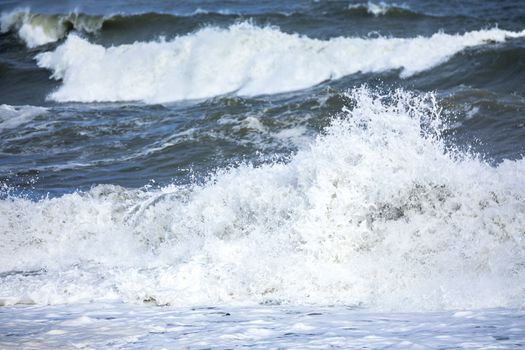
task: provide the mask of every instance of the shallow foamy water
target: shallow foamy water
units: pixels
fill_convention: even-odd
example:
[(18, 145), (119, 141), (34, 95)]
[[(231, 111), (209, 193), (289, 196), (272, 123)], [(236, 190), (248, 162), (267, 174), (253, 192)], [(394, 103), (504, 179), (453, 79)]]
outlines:
[(489, 309), (474, 311), (457, 311), (414, 313), (390, 313), (373, 312), (341, 306), (332, 307), (267, 305), (259, 306), (231, 306), (180, 308), (141, 306), (117, 303), (96, 303), (61, 306), (37, 306), (0, 308), (0, 347), (33, 349), (50, 348), (86, 349), (95, 348), (123, 348), (128, 349), (159, 348), (230, 348), (245, 347), (266, 349), (271, 348), (295, 348), (299, 349), (344, 348), (428, 349), (432, 348), (509, 349), (521, 347), (525, 342), (525, 310)]

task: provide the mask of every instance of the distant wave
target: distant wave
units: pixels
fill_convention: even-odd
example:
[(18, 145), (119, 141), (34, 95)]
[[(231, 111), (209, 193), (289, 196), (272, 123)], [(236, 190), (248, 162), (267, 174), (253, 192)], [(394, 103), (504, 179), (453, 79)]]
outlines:
[(369, 1), (366, 3), (349, 4), (348, 9), (357, 14), (368, 13), (366, 14), (377, 16), (391, 15), (410, 16), (417, 16), (418, 14), (410, 9), (409, 5), (402, 4), (379, 2), (375, 2)]
[(105, 26), (117, 25), (129, 29), (144, 26), (156, 26), (161, 21), (176, 21), (181, 18), (196, 17), (211, 17), (215, 16), (237, 18), (241, 16), (226, 10), (220, 11), (210, 11), (199, 8), (192, 12), (187, 14), (153, 13), (119, 14), (97, 15), (92, 15), (79, 12), (73, 12), (65, 14), (46, 14), (34, 13), (28, 8), (18, 8), (8, 12), (3, 12), (0, 17), (0, 32), (5, 33), (13, 33), (24, 42), (28, 48), (33, 48), (58, 41), (65, 38), (70, 32), (87, 33), (92, 34), (100, 31)]
[(162, 13), (152, 12), (123, 14), (123, 13), (96, 15), (79, 12), (48, 14), (37, 13), (31, 12), (30, 8), (18, 8), (11, 11), (3, 12), (0, 17), (0, 33), (12, 33), (22, 40), (28, 48), (33, 48), (58, 41), (65, 38), (69, 33), (73, 32), (93, 34), (103, 30), (107, 26), (116, 26), (124, 29), (124, 31), (144, 27), (157, 28), (160, 34), (165, 23), (177, 24), (180, 19), (194, 18), (196, 22), (205, 23), (209, 20), (220, 18), (231, 23), (237, 20), (249, 18), (255, 19), (261, 23), (271, 23), (274, 19), (290, 18), (297, 16), (297, 20), (309, 20), (303, 16), (312, 16), (319, 12), (355, 17), (366, 16), (384, 16), (403, 17), (426, 16), (413, 11), (406, 4), (401, 4), (369, 1), (345, 6), (338, 3), (322, 3), (310, 9), (306, 9), (302, 12), (297, 10), (288, 12), (248, 13), (237, 13), (226, 9), (222, 10), (209, 10), (200, 8), (188, 13)]
[(25, 44), (29, 48), (33, 48), (58, 41), (65, 38), (70, 32), (89, 33), (97, 33), (106, 25), (116, 24), (131, 28), (141, 25), (147, 24), (154, 25), (161, 19), (165, 19), (176, 20), (181, 17), (204, 16), (213, 16), (238, 17), (239, 15), (231, 13), (228, 11), (208, 11), (198, 8), (194, 12), (184, 15), (161, 13), (148, 13), (103, 15), (91, 15), (77, 12), (73, 12), (66, 14), (46, 14), (32, 13), (29, 8), (24, 8), (15, 10), (8, 12), (3, 12), (0, 17), (0, 31), (3, 33), (11, 32), (16, 34)]
[(316, 12), (321, 11), (336, 14), (345, 14), (351, 16), (381, 16), (410, 17), (424, 15), (412, 11), (407, 5), (401, 4), (378, 2), (370, 2), (364, 3), (351, 4), (346, 7), (333, 4), (319, 4), (319, 7), (301, 12), (294, 11), (287, 13), (280, 12), (272, 13), (236, 13), (229, 10), (208, 10), (200, 8), (188, 13), (140, 13), (95, 15), (78, 12), (73, 12), (65, 14), (44, 14), (31, 12), (30, 8), (18, 8), (14, 10), (2, 13), (0, 17), (0, 32), (5, 33), (12, 32), (24, 42), (28, 48), (33, 48), (58, 41), (65, 38), (70, 32), (87, 33), (92, 34), (101, 31), (106, 26), (117, 26), (130, 29), (145, 26), (156, 28), (162, 33), (162, 26), (158, 23), (175, 23), (182, 18), (188, 18), (195, 17), (195, 21), (201, 21), (205, 23), (208, 19), (219, 18), (228, 19), (232, 22), (241, 18), (253, 18), (265, 23), (276, 18), (311, 15), (308, 11)]
[(19, 37), (24, 41), (28, 48), (32, 48), (57, 41), (65, 37), (71, 30), (75, 30), (93, 34), (101, 28), (104, 21), (104, 16), (92, 16), (79, 13), (72, 13), (64, 15), (48, 15), (31, 13), (29, 9), (25, 8), (3, 13), (0, 18), (0, 32), (5, 33), (12, 31), (16, 32)]
[(86, 192), (33, 201), (18, 197), (0, 200), (0, 303), (34, 302), (42, 305), (115, 299), (131, 302), (154, 302), (160, 305), (207, 305), (225, 302), (278, 302), (357, 305), (388, 310), (427, 310), (523, 306), (525, 278), (525, 182), (521, 181), (525, 173), (525, 160), (507, 161), (495, 167), (445, 145), (441, 135), (448, 126), (442, 119), (441, 110), (433, 95), (419, 95), (403, 91), (385, 95), (361, 88), (344, 95), (349, 105), (324, 133), (288, 161), (254, 167), (245, 165), (219, 171), (204, 184), (187, 186), (173, 185), (150, 191), (128, 189), (109, 185), (99, 185)]
[(167, 41), (140, 42), (107, 48), (91, 43), (78, 35), (71, 35), (56, 50), (36, 55), (38, 66), (52, 70), (52, 78), (62, 80), (62, 86), (48, 97), (53, 100), (89, 102), (98, 101), (143, 101), (149, 103), (159, 103), (190, 99), (199, 99), (229, 93), (247, 96), (279, 93), (307, 88), (325, 81), (360, 72), (381, 72), (398, 69), (402, 77), (408, 77), (436, 66), (467, 47), (493, 42), (502, 42), (509, 38), (525, 36), (525, 31), (516, 32), (494, 29), (474, 31), (459, 35), (437, 33), (429, 37), (403, 38), (379, 38), (369, 39), (350, 37), (340, 37), (327, 40), (318, 40), (295, 34), (284, 33), (273, 27), (258, 27), (248, 23), (239, 23), (226, 28), (207, 27), (196, 32)]

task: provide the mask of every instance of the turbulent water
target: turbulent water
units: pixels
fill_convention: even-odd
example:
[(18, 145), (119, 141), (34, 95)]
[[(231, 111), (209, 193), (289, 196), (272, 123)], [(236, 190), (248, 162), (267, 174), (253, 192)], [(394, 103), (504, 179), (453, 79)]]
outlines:
[[(259, 347), (320, 347), (324, 338), (331, 346), (464, 346), (469, 339), (476, 346), (518, 347), (524, 341), (522, 309), (525, 304), (525, 84), (525, 5), (520, 1), (407, 1), (403, 2), (305, 1), (283, 4), (271, 0), (258, 3), (222, 1), (168, 2), (117, 1), (105, 6), (98, 2), (18, 2), (3, 0), (0, 4), (0, 299), (0, 318), (16, 319), (0, 327), (0, 345), (7, 347), (105, 347), (159, 347), (175, 334), (186, 347), (210, 347), (214, 339), (190, 337), (160, 323), (163, 316), (191, 323), (233, 336), (214, 346), (238, 346), (240, 339)], [(368, 328), (359, 323), (365, 319), (397, 327), (403, 318), (414, 327), (431, 318), (460, 327), (445, 334), (432, 325), (429, 335), (394, 334), (382, 326)], [(82, 338), (99, 327), (93, 314), (117, 314), (116, 333)], [(212, 310), (220, 305), (222, 312), (253, 313), (253, 318), (217, 322)], [(345, 331), (345, 314), (357, 323), (362, 341), (345, 332), (330, 335), (337, 323)], [(510, 331), (467, 338), (478, 325)], [(163, 328), (167, 338), (137, 337), (140, 331)], [(130, 317), (144, 328), (120, 332)], [(48, 325), (35, 332), (26, 321), (35, 318)], [(141, 304), (176, 307), (180, 315), (167, 310)], [(311, 315), (324, 315), (316, 322), (307, 317)], [(269, 325), (254, 330), (252, 323)], [(37, 332), (40, 340), (25, 338)], [(230, 322), (242, 322), (233, 330)]]

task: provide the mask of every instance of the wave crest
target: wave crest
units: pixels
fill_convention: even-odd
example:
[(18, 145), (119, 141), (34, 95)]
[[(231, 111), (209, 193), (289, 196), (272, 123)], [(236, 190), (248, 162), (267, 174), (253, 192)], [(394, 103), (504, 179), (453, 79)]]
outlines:
[(324, 41), (295, 34), (284, 33), (273, 27), (260, 28), (248, 23), (239, 23), (226, 29), (211, 27), (168, 41), (138, 42), (131, 44), (106, 48), (75, 35), (70, 35), (65, 42), (52, 52), (43, 53), (36, 56), (38, 66), (53, 70), (52, 78), (63, 80), (62, 86), (48, 97), (59, 102), (69, 101), (89, 102), (98, 101), (143, 101), (147, 103), (161, 103), (189, 99), (199, 99), (230, 93), (246, 96), (280, 93), (307, 88), (325, 81), (360, 72), (366, 73), (381, 72), (399, 69), (403, 78), (429, 69), (445, 61), (465, 48), (491, 42), (501, 42), (509, 38), (525, 36), (525, 31), (516, 32), (494, 29), (468, 32), (462, 35), (451, 35), (439, 32), (430, 37), (402, 38), (378, 38), (372, 39), (339, 37)]

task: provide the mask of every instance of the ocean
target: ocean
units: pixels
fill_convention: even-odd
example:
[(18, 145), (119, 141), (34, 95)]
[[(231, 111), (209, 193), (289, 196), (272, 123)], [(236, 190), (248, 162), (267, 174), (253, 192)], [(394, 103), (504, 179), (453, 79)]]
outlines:
[(0, 349), (180, 349), (227, 349), (248, 347), (258, 349), (516, 349), (525, 347), (525, 2), (520, 0), (294, 1), (265, 0), (257, 2), (228, 0), (160, 1), (0, 0)]

